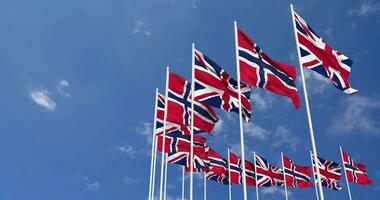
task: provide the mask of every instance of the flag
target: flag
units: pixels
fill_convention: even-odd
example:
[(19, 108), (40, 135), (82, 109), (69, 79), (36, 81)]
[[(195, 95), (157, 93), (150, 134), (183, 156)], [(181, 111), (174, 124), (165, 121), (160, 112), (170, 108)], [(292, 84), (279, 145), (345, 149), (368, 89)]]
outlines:
[[(195, 137), (195, 135), (193, 139), (198, 138), (203, 141), (195, 140), (194, 140), (193, 149), (193, 167), (197, 169), (206, 168), (208, 167), (207, 160), (207, 152), (205, 144), (206, 139), (202, 137), (199, 136)], [(168, 154), (167, 162), (169, 163), (176, 164), (184, 166), (188, 168), (191, 166), (190, 146), (189, 144), (189, 148), (177, 148), (172, 151)], [(189, 136), (187, 141), (190, 145), (191, 141), (190, 138)]]
[[(191, 126), (191, 99), (192, 101), (191, 92), (191, 85), (185, 79), (178, 75), (174, 73), (170, 72), (169, 75), (168, 101), (167, 116), (167, 121), (177, 124), (182, 125)], [(204, 131), (210, 133), (215, 125), (218, 121), (218, 118), (214, 110), (211, 106), (205, 104), (194, 100), (194, 130)]]
[(224, 185), (228, 185), (229, 184), (228, 177), (228, 172), (227, 174), (223, 173), (224, 174), (219, 174), (214, 171), (210, 170), (209, 169), (206, 173), (206, 179), (208, 180), (212, 180), (216, 182)]
[[(162, 141), (165, 137), (165, 146), (164, 151), (165, 153), (169, 153), (183, 151), (189, 151), (190, 153), (191, 143), (191, 139), (189, 136), (183, 135), (180, 131), (176, 130), (165, 134), (164, 138), (163, 134), (159, 135), (157, 135), (157, 150), (161, 152), (163, 151), (162, 148)], [(206, 138), (199, 136), (194, 136), (194, 148), (197, 148), (206, 146), (205, 141), (206, 143)]]
[[(337, 190), (341, 190), (342, 188), (338, 181), (341, 179), (341, 165), (338, 163), (331, 161), (326, 160), (318, 157), (318, 166), (320, 174), (321, 181), (321, 185), (330, 189)], [(319, 180), (318, 179), (315, 166), (314, 155), (312, 155), (313, 170), (315, 171), (315, 180)]]
[(265, 88), (272, 92), (280, 95), (289, 97), (292, 101), (295, 107), (299, 109), (300, 101), (298, 96), (297, 89), (295, 84), (296, 74), (296, 70), (294, 66), (289, 66), (283, 63), (279, 62), (273, 60), (262, 51), (253, 40), (252, 40), (244, 33), (239, 29), (237, 30), (238, 38), (238, 51), (240, 70), (241, 80), (253, 86), (261, 88)]
[(257, 176), (257, 185), (260, 186), (268, 187), (275, 186), (282, 186), (284, 182), (283, 179), (284, 174), (283, 173), (282, 169), (278, 167), (274, 167), (268, 162), (263, 158), (257, 155), (255, 155), (255, 161)]
[[(241, 159), (231, 152), (230, 151), (229, 157), (230, 155), (230, 173), (231, 179), (230, 177), (231, 184), (243, 184), (242, 173), (243, 175), (243, 167)], [(254, 165), (248, 161), (246, 159), (245, 163), (245, 167), (246, 171), (245, 170), (246, 178), (246, 184), (249, 185), (256, 185), (255, 174)]]
[(372, 180), (367, 176), (366, 171), (366, 166), (362, 164), (357, 163), (351, 158), (350, 158), (348, 154), (343, 151), (342, 150), (343, 163), (345, 167), (345, 174), (347, 178), (348, 182), (351, 182), (363, 185), (367, 185), (372, 184)]
[(330, 79), (330, 80), (333, 85), (347, 94), (352, 94), (357, 92), (358, 90), (351, 88), (349, 81), (349, 77), (353, 61), (339, 51), (332, 49), (320, 36), (315, 33), (311, 27), (307, 24), (305, 20), (300, 17), (295, 11), (294, 13), (294, 17), (296, 29), (295, 31), (298, 42), (299, 52), (301, 56), (300, 61), (303, 67), (309, 68), (325, 77)]
[[(194, 69), (195, 73), (195, 100), (205, 103), (214, 107), (220, 108), (227, 112), (234, 112), (239, 113), (238, 85), (237, 81), (230, 76), (227, 72), (198, 50), (194, 50), (195, 61), (195, 65)], [(242, 83), (240, 84), (241, 92), (242, 114), (246, 121), (250, 121), (252, 110), (250, 102), (250, 94), (251, 88), (247, 85)]]
[(300, 187), (300, 188), (313, 186), (312, 185), (311, 178), (311, 167), (305, 167), (297, 165), (287, 157), (283, 155), (283, 161), (285, 178), (287, 187)]

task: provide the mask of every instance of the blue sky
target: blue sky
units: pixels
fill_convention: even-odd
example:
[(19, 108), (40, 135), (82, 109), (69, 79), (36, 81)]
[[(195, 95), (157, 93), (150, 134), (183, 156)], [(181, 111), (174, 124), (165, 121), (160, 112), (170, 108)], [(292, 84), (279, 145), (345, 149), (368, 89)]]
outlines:
[[(11, 0), (1, 0), (0, 5), (0, 62), (1, 66), (0, 85), (2, 97), (0, 104), (0, 198), (24, 200), (65, 199), (113, 199), (145, 199), (148, 191), (150, 156), (150, 137), (153, 117), (154, 91), (157, 86), (163, 93), (166, 65), (189, 80), (191, 60), (191, 43), (195, 42), (197, 48), (236, 77), (234, 47), (233, 20), (237, 20), (240, 27), (257, 42), (260, 47), (274, 59), (295, 65), (297, 60), (288, 1), (213, 1), (195, 0), (190, 1), (168, 0), (155, 1), (101, 0), (70, 0), (62, 1), (40, 0), (33, 1)], [(333, 47), (342, 51), (354, 61), (350, 78), (352, 86), (359, 89), (359, 93), (353, 96), (346, 96), (315, 74), (306, 72), (318, 152), (321, 157), (340, 162), (339, 144), (355, 159), (367, 165), (369, 175), (374, 181), (374, 185), (365, 187), (351, 184), (353, 199), (374, 199), (380, 195), (380, 163), (379, 159), (380, 115), (379, 70), (378, 66), (380, 23), (380, 2), (367, 0), (353, 1), (298, 1), (293, 1), (296, 11)], [(302, 108), (295, 110), (287, 99), (260, 89), (254, 90), (252, 97), (254, 116), (253, 123), (245, 125), (246, 154), (251, 160), (253, 150), (274, 164), (279, 164), (281, 151), (299, 164), (308, 165), (310, 144), (301, 84), (297, 81)], [(213, 136), (208, 137), (208, 143), (225, 157), (228, 147), (239, 153), (238, 115), (219, 112), (220, 121)], [(169, 165), (168, 199), (177, 199), (180, 195), (180, 171), (178, 166)], [(227, 187), (209, 181), (208, 188), (208, 199), (227, 199)], [(302, 189), (290, 189), (291, 199), (314, 199), (314, 188)], [(260, 195), (266, 199), (281, 199), (282, 188), (260, 189)], [(338, 192), (324, 189), (327, 199), (343, 199), (348, 197), (345, 190)], [(196, 178), (195, 198), (200, 199), (202, 195), (201, 180)], [(233, 186), (233, 199), (241, 199), (243, 189), (239, 186)], [(254, 188), (249, 187), (249, 198), (254, 199)]]

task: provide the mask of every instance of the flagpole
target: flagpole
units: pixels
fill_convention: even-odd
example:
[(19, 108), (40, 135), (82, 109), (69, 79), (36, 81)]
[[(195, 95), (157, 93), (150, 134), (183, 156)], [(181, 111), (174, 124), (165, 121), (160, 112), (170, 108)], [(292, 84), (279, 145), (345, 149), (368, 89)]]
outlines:
[(148, 199), (152, 200), (153, 199), (152, 196), (154, 196), (154, 182), (153, 184), (155, 173), (154, 168), (155, 162), (155, 158), (156, 150), (155, 146), (156, 140), (155, 141), (156, 136), (155, 134), (156, 128), (156, 124), (157, 108), (157, 104), (158, 88), (156, 88), (155, 93), (154, 117), (153, 124), (152, 142), (151, 159), (150, 176), (149, 195)]
[(231, 188), (231, 180), (230, 165), (230, 151), (228, 147), (228, 175), (229, 183), (228, 187), (229, 193), (229, 200), (232, 200), (232, 196), (231, 191), (232, 193)]
[(352, 198), (349, 184), (348, 179), (346, 172), (346, 168), (345, 167), (343, 153), (342, 148), (340, 145), (340, 150), (342, 161), (344, 173), (347, 186), (348, 193), (349, 197), (349, 200), (352, 200)]
[(208, 199), (207, 198), (207, 194), (206, 191), (207, 193), (206, 179), (206, 172), (204, 172), (204, 181), (203, 179), (204, 183), (204, 200)]
[(185, 186), (184, 188), (185, 182), (185, 166), (183, 166), (182, 169), (182, 200), (184, 200), (184, 194)]
[[(317, 165), (317, 160), (318, 156), (315, 142), (313, 128), (311, 116), (307, 91), (303, 68), (301, 64), (300, 57), (301, 59), (298, 43), (298, 39), (296, 31), (296, 27), (295, 23), (293, 6), (294, 5), (290, 4), (291, 12), (292, 15), (293, 29), (296, 42), (297, 53), (298, 55), (299, 66), (301, 74), (301, 78), (303, 87), (305, 103), (307, 115), (309, 129), (312, 146), (312, 150), (314, 155), (314, 160)], [(319, 184), (318, 183), (319, 195), (321, 200), (324, 200), (323, 190), (321, 184)], [(316, 167), (317, 178), (318, 182), (319, 183), (321, 182), (319, 167)]]
[(256, 188), (256, 200), (259, 200), (259, 195), (258, 191), (259, 187), (257, 178), (257, 174), (256, 159), (256, 154), (254, 150), (254, 166), (255, 174)]
[(168, 169), (167, 171), (168, 164), (167, 159), (168, 155), (166, 153), (165, 158), (165, 164), (164, 179), (164, 190), (163, 199), (166, 200), (167, 194), (166, 196), (167, 186), (167, 175)]
[(283, 174), (284, 184), (285, 194), (286, 200), (288, 200), (288, 195), (287, 191), (286, 178), (284, 165), (283, 152), (281, 152), (281, 158), (282, 162)]
[(168, 98), (168, 94), (169, 76), (169, 67), (167, 67), (166, 70), (166, 77), (165, 96), (165, 111), (164, 116), (163, 133), (162, 148), (161, 161), (161, 165), (160, 184), (160, 189), (159, 200), (162, 200), (163, 194), (163, 188), (164, 174), (165, 156), (165, 152), (166, 128), (167, 112)]
[(318, 190), (317, 188), (317, 184), (315, 179), (315, 175), (313, 163), (312, 153), (310, 150), (310, 157), (312, 169), (313, 175), (313, 180), (314, 184), (313, 184), (314, 186), (317, 199), (318, 200), (319, 200)]
[(192, 69), (191, 88), (191, 139), (190, 158), (190, 200), (193, 200), (193, 171), (194, 165), (193, 167), (194, 154), (193, 150), (194, 130), (194, 88), (195, 90), (194, 79), (195, 78), (194, 69), (195, 60), (194, 57), (195, 45), (196, 44), (192, 43)]
[(247, 193), (246, 178), (245, 173), (246, 175), (245, 163), (245, 159), (244, 142), (243, 127), (242, 114), (241, 97), (241, 93), (240, 74), (240, 67), (238, 57), (238, 42), (237, 27), (237, 23), (238, 22), (234, 21), (235, 42), (236, 65), (237, 69), (237, 76), (238, 90), (239, 110), (239, 115), (240, 135), (241, 154), (243, 162), (243, 164), (242, 169), (243, 167), (242, 177), (243, 175), (243, 194), (244, 200), (247, 200)]

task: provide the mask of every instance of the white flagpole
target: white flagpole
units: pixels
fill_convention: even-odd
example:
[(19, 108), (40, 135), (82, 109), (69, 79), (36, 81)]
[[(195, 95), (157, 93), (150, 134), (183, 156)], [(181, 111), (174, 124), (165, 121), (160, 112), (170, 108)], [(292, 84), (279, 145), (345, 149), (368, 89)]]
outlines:
[(317, 187), (318, 187), (315, 179), (315, 173), (313, 163), (312, 152), (310, 151), (311, 166), (312, 167), (313, 177), (313, 182), (315, 183), (313, 183), (315, 190), (316, 195), (316, 199), (319, 200), (318, 190)]
[(185, 183), (185, 166), (183, 166), (182, 169), (182, 200), (184, 200), (184, 195), (185, 185), (184, 187)]
[(259, 187), (257, 178), (257, 174), (256, 159), (256, 154), (254, 151), (254, 164), (255, 174), (256, 188), (256, 200), (259, 200), (259, 191), (258, 193)]
[[(309, 105), (308, 95), (305, 81), (303, 68), (301, 64), (300, 57), (301, 59), (298, 43), (298, 39), (296, 31), (296, 25), (295, 23), (293, 6), (294, 5), (290, 4), (292, 18), (293, 24), (293, 29), (296, 42), (297, 53), (298, 55), (299, 66), (301, 74), (301, 78), (303, 87), (305, 103), (307, 115), (311, 141), (313, 154), (314, 154), (314, 158), (316, 165), (317, 163), (317, 158), (318, 156), (315, 142), (313, 128), (310, 110)], [(321, 200), (324, 200), (323, 190), (321, 184), (318, 184), (319, 194)], [(317, 166), (316, 169), (318, 183), (322, 182), (321, 181), (319, 169)]]
[(167, 159), (168, 155), (166, 153), (165, 158), (165, 166), (164, 177), (165, 175), (164, 180), (164, 190), (163, 199), (166, 200), (167, 194), (166, 196), (167, 186), (167, 175), (168, 169), (167, 171), (168, 164)]
[(196, 44), (192, 43), (192, 69), (191, 88), (191, 139), (190, 158), (190, 200), (193, 200), (193, 173), (194, 163), (193, 165), (194, 160), (193, 143), (194, 137), (194, 88), (195, 90), (194, 80), (195, 76), (194, 71), (195, 59), (194, 57), (195, 45)]
[(240, 138), (241, 152), (243, 167), (242, 165), (243, 170), (242, 174), (243, 178), (243, 194), (244, 200), (247, 200), (247, 192), (246, 179), (245, 158), (244, 139), (243, 128), (242, 113), (241, 98), (241, 94), (240, 75), (240, 68), (238, 56), (238, 42), (237, 23), (238, 22), (234, 21), (235, 41), (235, 50), (236, 58), (237, 76), (238, 90), (239, 110), (239, 116), (240, 134)]
[(204, 200), (207, 200), (207, 186), (206, 183), (207, 185), (206, 178), (206, 172), (204, 172)]
[(284, 165), (283, 152), (281, 152), (281, 158), (282, 162), (283, 174), (284, 184), (285, 194), (286, 200), (288, 200), (288, 195), (287, 191), (286, 178)]
[(229, 183), (228, 187), (229, 193), (229, 200), (232, 200), (231, 181), (230, 165), (230, 151), (228, 147), (228, 175)]
[(344, 162), (342, 147), (340, 145), (340, 150), (342, 161), (344, 173), (347, 186), (348, 193), (349, 197), (349, 200), (352, 200), (352, 198), (349, 184), (347, 175), (346, 174), (346, 170)]
[(168, 101), (168, 94), (169, 76), (169, 67), (167, 67), (166, 70), (166, 80), (165, 99), (165, 108), (164, 119), (163, 130), (162, 151), (163, 151), (161, 155), (161, 165), (160, 184), (160, 189), (159, 200), (162, 200), (163, 194), (164, 169), (165, 161), (165, 151), (164, 153), (165, 148), (165, 144), (166, 126)]
[(152, 144), (151, 159), (150, 178), (149, 192), (149, 196), (148, 199), (152, 200), (154, 195), (154, 186), (155, 168), (155, 161), (156, 147), (155, 149), (156, 141), (156, 133), (155, 135), (156, 127), (156, 121), (157, 111), (157, 107), (158, 97), (157, 99), (158, 93), (158, 88), (156, 88), (155, 95), (155, 101), (154, 110), (155, 108), (154, 115), (152, 139)]

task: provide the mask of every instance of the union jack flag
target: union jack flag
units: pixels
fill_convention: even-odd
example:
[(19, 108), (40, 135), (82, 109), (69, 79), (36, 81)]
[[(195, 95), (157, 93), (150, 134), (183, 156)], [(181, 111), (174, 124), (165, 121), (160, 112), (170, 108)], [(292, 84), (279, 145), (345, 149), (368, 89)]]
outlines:
[(366, 166), (362, 164), (356, 163), (348, 154), (343, 151), (342, 150), (343, 163), (345, 167), (345, 174), (348, 180), (348, 182), (351, 182), (363, 185), (367, 185), (372, 184), (372, 180), (367, 176), (366, 170)]
[[(331, 161), (326, 160), (319, 157), (318, 158), (318, 166), (320, 174), (321, 181), (321, 185), (330, 189), (337, 190), (341, 190), (342, 188), (338, 181), (341, 179), (341, 165), (338, 163)], [(314, 156), (312, 153), (312, 157), (313, 169), (315, 173), (315, 179), (317, 183), (317, 179), (318, 181), (315, 165)]]
[(312, 185), (311, 178), (311, 167), (305, 167), (297, 165), (287, 157), (283, 156), (284, 171), (286, 183), (287, 188), (288, 187), (300, 187), (300, 188), (313, 186)]
[(294, 17), (296, 29), (296, 36), (298, 40), (299, 51), (301, 56), (300, 61), (303, 67), (309, 68), (325, 77), (330, 79), (333, 85), (347, 94), (352, 94), (357, 92), (358, 90), (351, 88), (349, 81), (349, 77), (353, 61), (339, 51), (332, 49), (320, 36), (315, 33), (311, 27), (307, 24), (305, 20), (300, 17), (295, 11), (294, 13)]
[(269, 187), (274, 186), (282, 186), (284, 183), (284, 179), (283, 181), (284, 175), (282, 169), (278, 167), (273, 167), (268, 161), (263, 158), (257, 155), (255, 155), (255, 160), (257, 175), (257, 186)]
[[(205, 138), (199, 136), (197, 137), (194, 136), (193, 151), (194, 160), (193, 161), (193, 167), (197, 169), (208, 168), (207, 157), (207, 149), (205, 145)], [(168, 154), (167, 162), (169, 163), (176, 164), (184, 166), (188, 168), (190, 168), (191, 164), (190, 147), (191, 140), (190, 137), (185, 136), (183, 137), (187, 137), (188, 148), (178, 148)], [(199, 141), (197, 138), (199, 137), (199, 139), (203, 138), (203, 141)]]
[(252, 40), (243, 32), (239, 29), (237, 29), (238, 45), (238, 50), (240, 70), (241, 80), (253, 86), (261, 88), (265, 88), (272, 92), (280, 95), (289, 97), (292, 101), (295, 107), (299, 109), (300, 102), (298, 95), (297, 90), (295, 83), (296, 75), (296, 71), (294, 66), (289, 66), (283, 63), (279, 62), (273, 60), (262, 51), (253, 40)]
[[(191, 85), (185, 79), (178, 75), (174, 73), (170, 72), (169, 75), (168, 101), (167, 116), (167, 121), (180, 125), (191, 126)], [(215, 125), (218, 121), (218, 118), (214, 110), (211, 106), (205, 104), (194, 100), (194, 129), (198, 131), (204, 131), (210, 133)]]
[(215, 171), (209, 170), (206, 173), (206, 179), (208, 180), (212, 180), (219, 183), (224, 185), (228, 185), (229, 183), (228, 176), (229, 175), (224, 173), (220, 174), (216, 173)]
[[(238, 86), (237, 81), (232, 78), (227, 72), (198, 50), (194, 50), (195, 60), (195, 99), (198, 101), (211, 105), (211, 106), (220, 108), (227, 112), (234, 112), (239, 113)], [(246, 121), (250, 121), (252, 110), (250, 102), (250, 93), (251, 89), (248, 85), (241, 83), (241, 91), (242, 113), (244, 118), (245, 116)]]
[[(241, 160), (241, 159), (231, 152), (230, 152), (229, 156), (230, 160), (230, 164), (229, 162), (230, 168), (230, 178), (231, 184), (243, 184), (242, 173), (243, 175), (243, 164)], [(245, 166), (246, 172), (245, 170), (246, 178), (246, 184), (249, 185), (256, 185), (255, 174), (254, 165), (248, 161), (245, 161)]]

